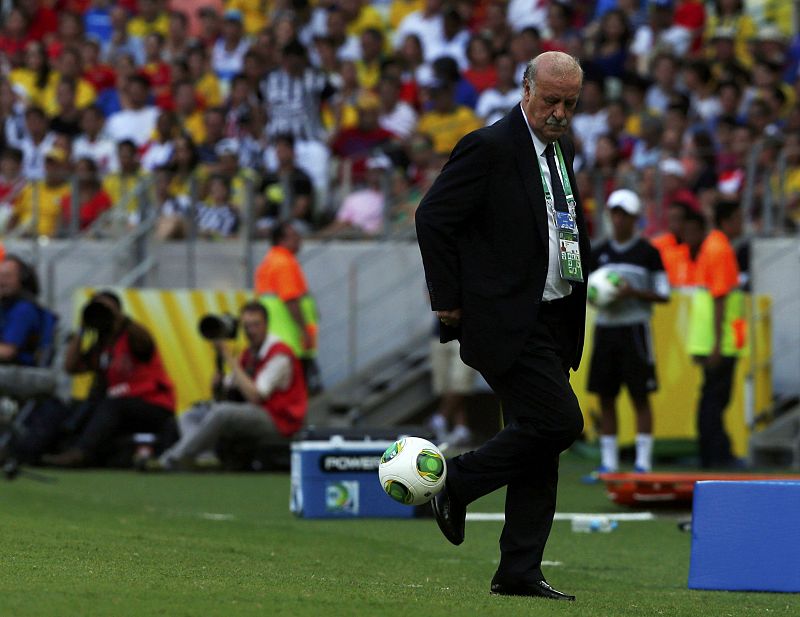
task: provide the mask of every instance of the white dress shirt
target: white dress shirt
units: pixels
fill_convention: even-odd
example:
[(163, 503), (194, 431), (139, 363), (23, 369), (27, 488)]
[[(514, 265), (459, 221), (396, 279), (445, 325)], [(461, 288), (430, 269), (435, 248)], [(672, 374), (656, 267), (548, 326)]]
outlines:
[[(558, 235), (553, 212), (548, 208), (547, 214), (549, 243), (548, 260), (548, 272), (542, 300), (546, 302), (561, 298), (570, 294), (572, 290), (570, 283), (562, 278), (560, 272), (560, 260)], [(520, 105), (531, 137), (534, 145), (541, 171), (551, 195), (553, 194), (551, 177), (545, 156), (546, 143), (542, 142), (534, 133), (528, 121), (524, 108)], [(541, 177), (538, 170), (532, 168), (531, 172), (537, 175), (535, 182), (541, 182)]]

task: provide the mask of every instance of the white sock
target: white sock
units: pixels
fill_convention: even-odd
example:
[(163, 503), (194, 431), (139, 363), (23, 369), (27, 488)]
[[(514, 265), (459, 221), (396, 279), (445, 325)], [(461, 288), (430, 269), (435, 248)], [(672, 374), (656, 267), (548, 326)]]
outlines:
[(469, 443), (472, 437), (472, 433), (468, 427), (464, 425), (456, 425), (453, 430), (453, 431), (448, 434), (445, 439), (450, 445), (454, 446), (465, 445)]
[(447, 433), (447, 422), (445, 417), (441, 413), (436, 413), (429, 419), (429, 426), (436, 436), (437, 441), (442, 441), (445, 437)]
[(651, 434), (637, 434), (635, 438), (636, 460), (635, 465), (639, 468), (648, 471), (652, 470), (652, 460), (653, 438)]
[(601, 455), (601, 465), (609, 471), (614, 472), (618, 470), (618, 453), (617, 440), (616, 436), (603, 435), (600, 437)]

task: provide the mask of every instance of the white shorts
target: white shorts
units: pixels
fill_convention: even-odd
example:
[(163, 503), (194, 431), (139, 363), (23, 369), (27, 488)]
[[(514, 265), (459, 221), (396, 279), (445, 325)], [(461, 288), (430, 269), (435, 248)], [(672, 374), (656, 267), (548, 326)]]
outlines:
[(437, 339), (432, 341), (430, 354), (432, 369), (432, 386), (435, 394), (440, 395), (448, 393), (463, 394), (473, 393), (478, 374), (476, 370), (464, 364), (460, 357), (460, 344), (456, 339), (442, 345)]

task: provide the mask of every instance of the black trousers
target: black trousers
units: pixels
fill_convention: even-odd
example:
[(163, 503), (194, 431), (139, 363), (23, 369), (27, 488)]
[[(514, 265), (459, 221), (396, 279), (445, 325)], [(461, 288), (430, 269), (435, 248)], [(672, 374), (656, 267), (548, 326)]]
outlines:
[(93, 463), (100, 463), (114, 453), (118, 438), (123, 435), (139, 432), (155, 433), (164, 441), (175, 440), (174, 416), (171, 411), (136, 398), (105, 399), (97, 401), (87, 401), (68, 405), (57, 399), (50, 399), (38, 405), (26, 422), (24, 434), (14, 443), (14, 454), (23, 463), (37, 463), (42, 454), (52, 450), (61, 442), (78, 436), (76, 444)]
[(149, 432), (159, 434), (167, 429), (174, 416), (170, 410), (144, 401), (138, 398), (126, 397), (122, 398), (106, 398), (101, 400), (75, 445), (90, 459), (101, 459), (108, 455), (113, 448), (114, 440), (121, 435), (139, 432)]
[(566, 321), (562, 302), (542, 304), (537, 324), (517, 360), (508, 371), (500, 375), (484, 374), (485, 379), (500, 398), (505, 427), (478, 449), (449, 460), (447, 486), (456, 500), (467, 504), (506, 485), (505, 523), (500, 540), (501, 559), (496, 576), (507, 582), (532, 582), (542, 579), (541, 563), (544, 550), (552, 525), (556, 502), (559, 454), (570, 446), (582, 432), (583, 420), (577, 400), (569, 383), (568, 375), (574, 338)]
[(729, 465), (733, 459), (730, 441), (724, 427), (724, 412), (730, 401), (736, 362), (736, 357), (723, 357), (718, 365), (714, 367), (703, 367), (704, 376), (697, 416), (700, 461), (703, 468), (723, 467)]

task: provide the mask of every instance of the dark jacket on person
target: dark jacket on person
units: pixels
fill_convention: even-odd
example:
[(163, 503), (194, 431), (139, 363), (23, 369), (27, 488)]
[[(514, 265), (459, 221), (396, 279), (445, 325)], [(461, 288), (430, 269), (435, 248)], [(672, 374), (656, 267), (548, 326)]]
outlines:
[[(417, 233), (433, 310), (463, 309), (459, 327), (441, 327), (441, 341), (460, 339), (463, 362), (485, 373), (500, 374), (511, 367), (534, 328), (547, 277), (549, 249), (547, 211), (535, 149), (521, 108), (518, 104), (499, 122), (466, 135), (455, 147), (449, 160), (418, 208), (416, 215)], [(566, 302), (567, 320), (571, 327), (572, 368), (577, 369), (582, 353), (585, 324), (586, 284), (577, 282)], [(576, 203), (576, 213), (584, 278), (588, 275), (589, 241), (572, 166), (574, 145), (563, 137), (560, 143)]]

